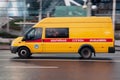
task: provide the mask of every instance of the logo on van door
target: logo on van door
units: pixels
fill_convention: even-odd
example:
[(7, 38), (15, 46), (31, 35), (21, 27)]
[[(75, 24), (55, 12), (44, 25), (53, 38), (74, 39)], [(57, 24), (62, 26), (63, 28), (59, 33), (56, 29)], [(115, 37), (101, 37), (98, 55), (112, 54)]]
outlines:
[(38, 49), (39, 47), (38, 43), (37, 45), (36, 43), (34, 46), (35, 49)]

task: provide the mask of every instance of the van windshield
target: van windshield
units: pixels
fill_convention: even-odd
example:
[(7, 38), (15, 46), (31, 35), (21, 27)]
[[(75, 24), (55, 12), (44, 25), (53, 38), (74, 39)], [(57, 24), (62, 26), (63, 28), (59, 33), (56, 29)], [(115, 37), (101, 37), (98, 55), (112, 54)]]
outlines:
[(26, 40), (30, 40), (41, 39), (42, 37), (42, 28), (31, 28), (29, 31), (28, 30), (24, 36)]
[(32, 29), (34, 28), (30, 28), (26, 31), (25, 32), (23, 35), (24, 36)]

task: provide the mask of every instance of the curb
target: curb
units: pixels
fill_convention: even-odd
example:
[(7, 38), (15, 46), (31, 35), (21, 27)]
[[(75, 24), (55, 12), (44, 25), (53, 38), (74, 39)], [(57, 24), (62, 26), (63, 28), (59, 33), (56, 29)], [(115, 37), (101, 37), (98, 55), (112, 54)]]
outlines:
[(10, 46), (8, 45), (2, 45), (1, 47), (0, 45), (0, 50), (10, 50)]
[(10, 48), (0, 48), (0, 50), (10, 50)]
[(115, 45), (115, 47), (120, 47), (120, 45)]

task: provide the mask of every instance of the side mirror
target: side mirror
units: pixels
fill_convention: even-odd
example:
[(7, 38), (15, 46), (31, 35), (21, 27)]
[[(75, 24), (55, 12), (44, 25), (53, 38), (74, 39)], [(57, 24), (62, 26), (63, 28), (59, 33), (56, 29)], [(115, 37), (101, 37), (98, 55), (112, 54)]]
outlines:
[(23, 37), (22, 41), (26, 41), (26, 37)]

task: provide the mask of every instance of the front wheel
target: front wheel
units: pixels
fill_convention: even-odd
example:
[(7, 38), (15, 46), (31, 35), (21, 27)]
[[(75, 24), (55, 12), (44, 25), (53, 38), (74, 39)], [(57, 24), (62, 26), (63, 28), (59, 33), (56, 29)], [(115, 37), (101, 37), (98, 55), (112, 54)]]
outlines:
[(81, 57), (85, 59), (90, 59), (92, 56), (92, 50), (90, 48), (86, 47), (84, 48), (82, 48), (79, 53), (80, 53)]
[(24, 47), (21, 47), (18, 51), (18, 56), (21, 58), (26, 59), (24, 58), (28, 58), (32, 55), (31, 54), (28, 48)]

